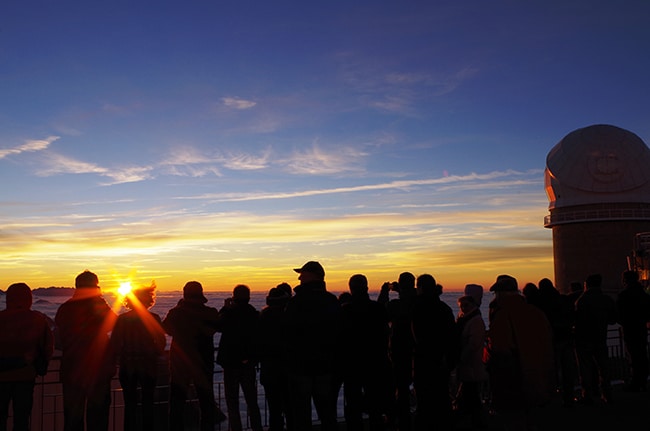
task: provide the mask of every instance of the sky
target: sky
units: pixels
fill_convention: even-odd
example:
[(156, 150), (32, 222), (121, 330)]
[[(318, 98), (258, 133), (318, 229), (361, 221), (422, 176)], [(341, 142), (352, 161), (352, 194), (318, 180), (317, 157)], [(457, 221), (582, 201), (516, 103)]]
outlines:
[(97, 273), (105, 290), (127, 280), (142, 286), (154, 280), (160, 290), (179, 290), (188, 280), (199, 280), (206, 290), (228, 290), (241, 283), (263, 292), (283, 281), (299, 284), (293, 269), (312, 259), (324, 264), (328, 289), (342, 292), (352, 274), (365, 273), (373, 290), (405, 271), (432, 274), (445, 290), (456, 290), (471, 282), (490, 287), (498, 274), (512, 274), (522, 284), (553, 277), (552, 233), (542, 225), (549, 205), (544, 189), (545, 156), (568, 132), (594, 124), (611, 124), (628, 130), (650, 143), (650, 1), (507, 1), (222, 1), (9, 1), (0, 4), (0, 290), (19, 280), (35, 287), (73, 286), (75, 276), (86, 268)]

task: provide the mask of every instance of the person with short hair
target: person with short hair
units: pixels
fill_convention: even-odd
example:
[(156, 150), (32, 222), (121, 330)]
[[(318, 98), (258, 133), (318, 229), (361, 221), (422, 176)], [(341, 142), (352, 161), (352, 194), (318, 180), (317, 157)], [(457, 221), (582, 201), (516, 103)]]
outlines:
[[(402, 272), (399, 276), (397, 282), (383, 282), (376, 302), (384, 305), (387, 310), (391, 329), (389, 339), (389, 348), (392, 372), (391, 383), (394, 388), (388, 415), (388, 422), (398, 427), (400, 431), (410, 431), (412, 427), (411, 406), (411, 386), (413, 382), (413, 354), (414, 344), (412, 326), (412, 315), (417, 294), (415, 284), (417, 279), (411, 272)], [(390, 291), (397, 292), (398, 298), (390, 299)]]
[(217, 323), (217, 331), (221, 333), (216, 361), (223, 369), (224, 387), (230, 431), (242, 431), (242, 425), (239, 404), (239, 391), (241, 387), (247, 407), (247, 411), (252, 431), (262, 431), (261, 413), (258, 405), (257, 396), (256, 366), (259, 360), (258, 345), (259, 313), (250, 303), (250, 290), (248, 286), (240, 284), (233, 289), (232, 297), (226, 299), (223, 307), (219, 312)]
[(124, 302), (129, 311), (120, 315), (117, 320), (111, 336), (111, 343), (119, 365), (119, 378), (123, 391), (124, 405), (124, 431), (134, 431), (137, 427), (138, 386), (141, 390), (142, 420), (142, 430), (153, 431), (154, 427), (154, 395), (159, 357), (163, 354), (166, 343), (165, 335), (159, 315), (148, 310), (155, 304), (155, 282), (153, 285), (134, 290), (127, 295)]
[(602, 291), (602, 277), (599, 273), (587, 276), (585, 283), (585, 291), (575, 303), (576, 310), (574, 326), (575, 330), (575, 346), (580, 375), (580, 380), (582, 388), (582, 401), (587, 404), (593, 404), (596, 399), (601, 399), (605, 402), (612, 402), (611, 367), (608, 353), (607, 340), (608, 326), (616, 323), (618, 319), (615, 301)]
[(185, 404), (188, 398), (190, 386), (193, 382), (199, 400), (200, 414), (199, 422), (201, 431), (213, 431), (217, 412), (213, 387), (214, 357), (214, 335), (217, 329), (218, 313), (217, 309), (205, 305), (208, 301), (203, 292), (203, 286), (197, 281), (188, 281), (183, 288), (183, 297), (174, 308), (169, 311), (162, 324), (164, 329), (172, 338), (170, 350), (170, 380), (169, 431), (179, 431), (185, 428), (184, 410)]
[(0, 312), (0, 429), (6, 430), (10, 402), (13, 408), (13, 430), (18, 431), (24, 431), (29, 429), (29, 424), (33, 403), (33, 395), (36, 375), (42, 376), (46, 374), (49, 361), (53, 353), (53, 335), (46, 318), (42, 313), (32, 310), (32, 291), (26, 283), (16, 283), (9, 286), (6, 292), (6, 309)]
[(391, 371), (388, 351), (389, 319), (385, 306), (370, 299), (368, 292), (368, 280), (362, 273), (351, 276), (348, 283), (351, 300), (341, 306), (340, 343), (340, 361), (345, 399), (344, 412), (347, 430), (352, 431), (363, 431), (363, 411), (367, 412), (370, 431), (384, 429), (382, 415), (387, 411), (390, 386), (387, 381)]
[(97, 275), (87, 270), (78, 275), (75, 280), (75, 290), (72, 297), (58, 308), (55, 319), (59, 334), (62, 348), (62, 354), (60, 375), (63, 390), (64, 424), (64, 431), (84, 431), (84, 421), (87, 430), (100, 431), (108, 429), (111, 398), (110, 388), (111, 380), (116, 370), (114, 355), (110, 352), (109, 335), (118, 317), (102, 296)]
[(451, 371), (455, 368), (458, 355), (458, 340), (453, 312), (449, 306), (440, 299), (442, 292), (434, 277), (430, 274), (422, 274), (417, 277), (416, 284), (417, 293), (412, 316), (412, 327), (414, 344), (413, 357), (413, 382), (417, 404), (414, 423), (416, 430), (451, 430), (452, 401), (449, 391), (449, 380)]
[(620, 321), (623, 331), (623, 339), (630, 362), (631, 377), (623, 389), (631, 392), (646, 391), (647, 383), (649, 373), (648, 354), (648, 335), (647, 324), (650, 319), (650, 296), (645, 291), (643, 286), (639, 281), (639, 272), (630, 270), (623, 273), (622, 278), (623, 289), (619, 294), (616, 302)]

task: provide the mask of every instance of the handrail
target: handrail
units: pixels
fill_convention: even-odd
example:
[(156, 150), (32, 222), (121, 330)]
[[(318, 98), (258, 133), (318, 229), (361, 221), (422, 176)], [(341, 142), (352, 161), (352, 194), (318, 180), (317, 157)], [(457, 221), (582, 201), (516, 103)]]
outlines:
[(596, 221), (631, 220), (646, 220), (650, 221), (650, 208), (603, 208), (601, 209), (590, 209), (566, 210), (554, 210), (551, 214), (544, 217), (544, 227), (551, 227), (555, 225), (583, 222)]
[[(49, 431), (63, 430), (63, 398), (60, 380), (60, 355), (56, 355), (52, 360), (46, 376), (37, 378), (35, 388), (34, 405), (31, 422), (32, 430)], [(621, 330), (618, 325), (613, 325), (608, 328), (608, 347), (612, 370), (612, 380), (617, 381), (623, 381), (629, 377), (629, 372)], [(168, 376), (164, 372), (159, 374), (160, 379), (157, 386), (155, 395), (156, 423), (156, 429), (167, 429)], [(122, 429), (123, 421), (123, 403), (120, 384), (118, 378), (114, 377), (112, 381), (112, 396), (111, 413), (109, 419), (109, 429), (117, 431)], [(223, 372), (220, 367), (215, 366), (214, 378), (215, 398), (218, 405), (225, 410), (225, 397), (223, 389)], [(186, 430), (198, 430), (198, 413), (195, 413), (198, 408), (198, 400), (192, 396), (187, 405)], [(258, 401), (262, 415), (263, 425), (268, 427), (268, 412), (264, 396), (263, 387), (259, 384)], [(157, 365), (160, 370), (166, 370), (167, 363), (164, 357)], [(216, 429), (226, 431), (228, 428), (227, 421), (217, 425)], [(247, 418), (244, 422), (245, 429), (250, 429)], [(341, 404), (342, 395), (339, 393), (339, 404)]]

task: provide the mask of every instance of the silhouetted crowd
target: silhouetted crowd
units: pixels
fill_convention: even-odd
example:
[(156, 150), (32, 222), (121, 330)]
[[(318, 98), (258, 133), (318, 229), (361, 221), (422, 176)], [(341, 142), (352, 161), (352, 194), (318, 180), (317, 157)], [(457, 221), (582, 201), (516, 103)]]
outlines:
[[(101, 296), (98, 277), (88, 270), (76, 276), (74, 295), (59, 307), (54, 320), (62, 352), (60, 375), (63, 391), (64, 431), (108, 429), (111, 399), (110, 384), (118, 369), (125, 405), (123, 430), (154, 430), (154, 396), (160, 359), (165, 352), (166, 335), (172, 336), (169, 351), (169, 430), (183, 430), (186, 423), (186, 401), (195, 395), (199, 402), (199, 429), (213, 431), (217, 423), (227, 419), (229, 430), (241, 431), (240, 389), (244, 396), (250, 430), (263, 431), (257, 384), (258, 369), (268, 408), (268, 431), (307, 431), (312, 429), (313, 408), (323, 431), (338, 430), (337, 407), (341, 390), (347, 431), (487, 429), (489, 413), (498, 415), (506, 431), (534, 429), (535, 415), (559, 391), (565, 406), (613, 402), (607, 340), (608, 326), (620, 322), (631, 373), (624, 390), (645, 392), (648, 378), (647, 324), (650, 319), (650, 299), (634, 270), (622, 273), (622, 288), (616, 300), (602, 292), (602, 276), (595, 274), (571, 285), (571, 292), (562, 295), (548, 278), (525, 285), (520, 291), (516, 278), (501, 274), (489, 289), (495, 296), (489, 304), (488, 330), (480, 310), (484, 293), (481, 285), (468, 284), (458, 300), (458, 316), (440, 298), (443, 289), (430, 274), (401, 273), (397, 281), (383, 284), (376, 300), (370, 298), (367, 277), (358, 273), (349, 278), (349, 291), (337, 297), (326, 289), (325, 272), (320, 263), (311, 260), (296, 270), (300, 284), (293, 288), (285, 282), (269, 290), (264, 309), (257, 311), (250, 303), (250, 288), (238, 284), (220, 309), (208, 306), (201, 283), (192, 280), (183, 287), (183, 296), (163, 319), (149, 310), (155, 301), (155, 284), (134, 290), (124, 298), (127, 311), (118, 316)], [(35, 377), (46, 375), (55, 340), (46, 316), (31, 309), (33, 293), (25, 283), (15, 283), (6, 290), (6, 309), (0, 312), (0, 431), (6, 430), (10, 403), (13, 408), (13, 430), (29, 430)], [(213, 386), (215, 359), (214, 334), (221, 333), (215, 362), (222, 367), (227, 417), (216, 404)]]

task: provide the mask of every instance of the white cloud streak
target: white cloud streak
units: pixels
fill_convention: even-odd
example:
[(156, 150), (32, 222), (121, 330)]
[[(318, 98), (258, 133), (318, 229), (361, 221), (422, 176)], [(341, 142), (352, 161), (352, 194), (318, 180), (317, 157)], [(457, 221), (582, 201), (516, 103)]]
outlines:
[[(402, 180), (385, 183), (325, 189), (310, 190), (282, 193), (237, 193), (209, 194), (192, 197), (180, 197), (176, 199), (209, 199), (219, 202), (253, 201), (264, 200), (287, 199), (323, 195), (396, 189), (401, 190), (422, 186), (437, 185), (456, 185), (460, 186), (464, 183), (479, 181), (489, 181), (512, 176), (527, 176), (533, 174), (540, 174), (540, 170), (533, 170), (522, 172), (511, 170), (497, 171), (485, 174), (472, 173), (464, 176), (448, 176), (440, 178), (415, 180)], [(522, 185), (521, 180), (505, 183), (515, 185)], [(494, 188), (495, 184), (491, 183), (484, 188)], [(482, 186), (472, 183), (472, 189)], [(499, 183), (502, 188), (505, 184)]]
[(61, 138), (57, 136), (51, 136), (47, 138), (42, 140), (28, 140), (23, 144), (12, 148), (4, 149), (0, 149), (0, 159), (6, 158), (8, 156), (12, 155), (16, 155), (27, 152), (36, 152), (41, 151), (46, 149), (54, 142)]
[(306, 174), (313, 175), (325, 175), (336, 174), (346, 172), (358, 172), (363, 171), (360, 162), (367, 154), (352, 147), (339, 147), (333, 148), (328, 151), (325, 150), (316, 142), (309, 148), (294, 151), (290, 158), (279, 162), (285, 166), (285, 171), (291, 174), (302, 175)]
[(221, 100), (223, 105), (229, 108), (240, 110), (244, 110), (252, 108), (257, 105), (257, 102), (246, 100), (240, 98), (234, 97), (223, 97)]

